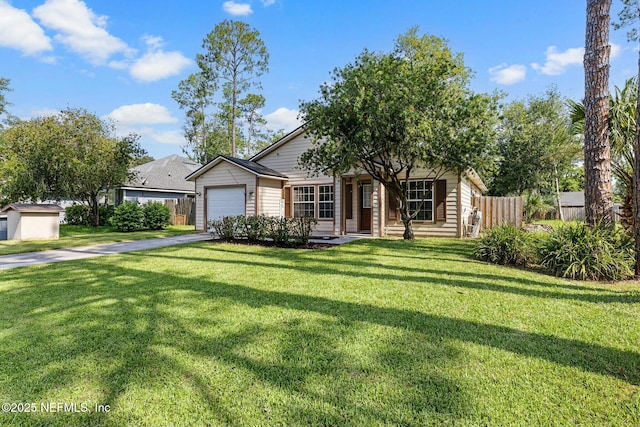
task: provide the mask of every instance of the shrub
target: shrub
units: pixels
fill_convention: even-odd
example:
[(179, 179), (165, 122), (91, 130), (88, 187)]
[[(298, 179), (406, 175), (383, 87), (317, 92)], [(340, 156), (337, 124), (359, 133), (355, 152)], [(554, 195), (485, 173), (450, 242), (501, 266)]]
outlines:
[(65, 208), (65, 220), (67, 224), (72, 225), (82, 225), (87, 226), (92, 225), (90, 219), (89, 211), (87, 206), (81, 205), (73, 205)]
[(216, 234), (221, 240), (230, 241), (237, 239), (240, 235), (239, 230), (239, 223), (241, 216), (225, 216), (215, 220), (210, 220), (208, 224), (210, 229), (212, 229), (211, 233), (212, 235)]
[(619, 280), (627, 278), (633, 275), (634, 256), (634, 245), (632, 240), (626, 232), (620, 228), (600, 225), (589, 227), (583, 223), (572, 223), (563, 225), (553, 230), (547, 237), (541, 241), (539, 249), (542, 267), (555, 275), (567, 278), (583, 280)]
[(312, 217), (297, 217), (290, 219), (290, 238), (292, 242), (296, 245), (306, 245), (309, 241), (313, 226), (317, 225), (318, 221)]
[(287, 218), (271, 217), (268, 222), (267, 237), (272, 239), (276, 244), (286, 245), (289, 244), (290, 236), (289, 226), (289, 222)]
[[(65, 208), (65, 220), (67, 224), (72, 225), (94, 226), (91, 209), (85, 205), (73, 205)], [(108, 224), (110, 219), (114, 212), (114, 206), (99, 205), (99, 227)]]
[(255, 216), (243, 216), (241, 221), (239, 221), (242, 228), (242, 235), (249, 240), (254, 242), (264, 240), (267, 235), (267, 225), (269, 218), (263, 215), (257, 215)]
[(533, 247), (531, 237), (522, 229), (509, 224), (505, 224), (500, 226), (487, 230), (482, 236), (476, 246), (474, 253), (477, 258), (481, 260), (497, 264), (506, 265), (525, 266), (533, 262), (535, 257), (535, 251)]
[(128, 201), (116, 207), (112, 217), (111, 218), (111, 224), (118, 230), (128, 232), (140, 230), (144, 228), (145, 224), (144, 213), (143, 208), (139, 206), (136, 202)]
[(169, 208), (162, 203), (158, 202), (149, 202), (143, 206), (144, 220), (144, 227), (150, 230), (160, 230), (166, 228), (170, 224), (171, 212)]

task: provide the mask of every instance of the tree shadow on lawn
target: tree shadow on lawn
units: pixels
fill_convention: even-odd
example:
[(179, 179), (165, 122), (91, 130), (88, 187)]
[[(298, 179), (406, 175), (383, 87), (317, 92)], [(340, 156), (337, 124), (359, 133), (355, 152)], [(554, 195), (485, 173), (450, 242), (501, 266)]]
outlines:
[[(556, 283), (562, 279), (546, 276), (542, 276), (549, 281), (519, 278), (506, 274), (494, 274), (426, 268), (415, 264), (409, 267), (385, 260), (381, 261), (379, 257), (359, 257), (357, 261), (351, 258), (345, 263), (335, 251), (328, 254), (324, 251), (306, 251), (302, 253), (296, 251), (284, 252), (276, 250), (257, 251), (243, 248), (226, 249), (222, 246), (215, 246), (214, 251), (218, 253), (237, 255), (245, 254), (252, 260), (230, 259), (224, 256), (216, 258), (185, 256), (178, 250), (169, 254), (154, 253), (153, 258), (182, 259), (186, 261), (214, 262), (233, 265), (270, 267), (288, 269), (297, 272), (328, 275), (337, 275), (391, 281), (402, 281), (424, 283), (431, 285), (499, 292), (530, 297), (571, 300), (605, 304), (614, 303), (633, 304), (640, 303), (640, 292), (628, 291), (621, 291), (568, 284)], [(538, 273), (524, 272), (533, 278)], [(496, 269), (507, 267), (489, 266)], [(367, 271), (373, 268), (379, 271)], [(265, 259), (259, 262), (256, 258)]]
[[(0, 368), (4, 396), (9, 401), (49, 401), (64, 389), (96, 395), (97, 403), (112, 405), (112, 414), (58, 414), (52, 423), (97, 425), (154, 424), (144, 417), (151, 410), (167, 411), (154, 419), (189, 424), (236, 424), (275, 423), (332, 425), (350, 423), (424, 425), (438, 420), (445, 423), (472, 411), (462, 386), (435, 369), (424, 369), (425, 365), (444, 365), (457, 357), (457, 350), (428, 331), (398, 326), (391, 318), (380, 323), (369, 316), (396, 316), (396, 312), (367, 314), (371, 307), (285, 293), (264, 291), (202, 279), (184, 278), (132, 268), (111, 267), (105, 271), (102, 263), (91, 260), (74, 263), (73, 270), (59, 264), (21, 274), (12, 271), (7, 278), (33, 282), (32, 288), (0, 293), (0, 301), (12, 309), (11, 318), (0, 318), (4, 333), (0, 339)], [(159, 406), (154, 400), (130, 402), (132, 387), (166, 392), (164, 384), (170, 385), (169, 395), (192, 391), (182, 400), (204, 404), (207, 409), (196, 416), (192, 408), (170, 400)], [(360, 343), (369, 325), (392, 326), (392, 342), (377, 341), (368, 344), (368, 360), (355, 360), (344, 343)], [(198, 308), (207, 303), (205, 311), (172, 314), (171, 310), (180, 308), (175, 299), (186, 293)], [(256, 319), (242, 319), (239, 328), (227, 323), (228, 309), (248, 310), (258, 314)], [(283, 319), (275, 322), (260, 318), (259, 314), (276, 307)], [(20, 414), (14, 421), (32, 423), (34, 414)], [(39, 414), (36, 422), (46, 424), (53, 419)], [(254, 354), (261, 346), (274, 350), (261, 354)], [(415, 351), (395, 349), (398, 345)], [(257, 401), (263, 401), (263, 407), (255, 407)], [(203, 364), (213, 369), (199, 369)]]
[[(640, 354), (570, 339), (416, 311), (252, 287), (220, 281), (213, 277), (189, 277), (189, 272), (155, 272), (141, 268), (148, 261), (179, 256), (179, 249), (119, 255), (132, 266), (122, 267), (96, 259), (31, 269), (6, 271), (3, 279), (32, 284), (0, 292), (0, 306), (11, 308), (1, 315), (0, 368), (7, 376), (4, 397), (12, 401), (47, 399), (60, 388), (73, 388), (80, 372), (95, 366), (100, 403), (114, 404), (133, 386), (153, 388), (164, 382), (196, 391), (197, 397), (216, 417), (209, 422), (230, 424), (284, 422), (307, 424), (380, 423), (426, 425), (426, 416), (441, 421), (461, 420), (474, 411), (473, 398), (467, 395), (463, 385), (434, 368), (462, 357), (451, 342), (458, 341), (482, 345), (626, 381), (640, 386)], [(392, 265), (385, 274), (365, 272), (361, 265), (347, 266), (334, 254), (332, 263), (324, 259), (321, 267), (303, 268), (299, 265), (287, 265), (293, 255), (275, 256), (276, 268), (302, 269), (303, 273), (348, 274), (354, 277), (399, 280), (410, 276), (394, 274)], [(392, 344), (372, 339), (368, 360), (355, 360), (343, 342), (361, 343), (371, 327), (393, 330)], [(145, 423), (144, 410), (134, 408), (144, 402), (135, 402), (122, 420), (117, 413), (83, 415), (90, 424)], [(255, 261), (255, 257), (244, 260), (225, 259), (224, 255), (214, 262), (246, 267), (274, 265)], [(247, 390), (264, 401), (265, 409), (233, 404), (233, 398), (254, 406), (256, 401), (242, 396)], [(220, 391), (220, 375), (243, 379)], [(227, 323), (237, 309), (249, 315), (233, 327)], [(413, 276), (410, 281), (442, 285), (443, 279)], [(259, 317), (273, 309), (284, 318), (280, 322)], [(204, 422), (188, 411), (182, 414), (187, 424)], [(195, 312), (173, 313), (184, 304), (193, 304)], [(447, 281), (449, 286), (473, 286), (460, 279)], [(267, 356), (252, 353), (263, 345), (272, 349)], [(202, 371), (196, 367), (208, 361), (217, 365), (212, 369)], [(165, 407), (167, 418), (186, 409)], [(280, 399), (268, 400), (275, 393)]]

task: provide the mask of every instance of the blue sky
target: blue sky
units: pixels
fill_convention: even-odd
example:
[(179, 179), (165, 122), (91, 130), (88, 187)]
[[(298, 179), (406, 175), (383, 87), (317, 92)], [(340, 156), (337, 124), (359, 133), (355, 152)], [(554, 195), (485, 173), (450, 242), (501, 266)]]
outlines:
[[(541, 94), (554, 83), (567, 98), (580, 99), (584, 91), (582, 58), (584, 42), (586, 1), (582, 0), (500, 0), (442, 2), (426, 0), (324, 0), (239, 0), (135, 1), (61, 0), (0, 0), (0, 77), (10, 78), (12, 91), (8, 95), (11, 113), (24, 119), (49, 114), (67, 107), (83, 107), (101, 117), (115, 119), (120, 133), (137, 132), (143, 146), (155, 158), (181, 153), (183, 114), (170, 95), (180, 81), (196, 70), (195, 55), (202, 52), (201, 41), (223, 19), (241, 19), (260, 32), (270, 55), (270, 72), (261, 78), (266, 104), (262, 112), (271, 128), (291, 130), (298, 125), (296, 118), (300, 101), (316, 98), (321, 83), (329, 80), (331, 71), (350, 62), (365, 48), (374, 51), (390, 51), (398, 35), (417, 24), (422, 32), (446, 38), (453, 51), (463, 53), (466, 65), (475, 72), (471, 87), (478, 92), (505, 91), (509, 99), (523, 99), (529, 94)], [(626, 40), (625, 32), (611, 30), (612, 53), (610, 82), (619, 85), (637, 72), (638, 48)], [(620, 6), (618, 0), (614, 0), (613, 20)]]

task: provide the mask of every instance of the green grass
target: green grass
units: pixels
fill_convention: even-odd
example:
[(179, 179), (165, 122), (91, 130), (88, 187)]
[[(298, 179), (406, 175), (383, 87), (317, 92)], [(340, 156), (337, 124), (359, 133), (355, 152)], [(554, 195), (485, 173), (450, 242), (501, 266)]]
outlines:
[[(406, 243), (398, 240), (363, 240), (324, 251), (280, 249), (207, 242), (50, 265), (3, 271), (0, 295), (0, 402), (37, 403), (38, 413), (0, 413), (1, 425), (115, 426), (188, 425), (282, 425), (619, 426), (640, 425), (640, 286), (636, 283), (610, 284), (571, 282), (526, 271), (485, 264), (471, 259), (473, 241), (430, 239)], [(44, 402), (110, 405), (109, 413), (43, 413), (39, 406)]]
[(161, 237), (166, 237), (184, 234), (193, 233), (196, 228), (193, 226), (169, 226), (164, 230), (131, 232), (127, 233), (123, 232), (119, 232), (110, 227), (90, 227), (82, 226), (60, 225), (60, 238), (56, 240), (22, 241), (8, 240), (0, 241), (0, 256), (14, 254), (40, 251), (54, 249), (59, 249), (82, 246), (138, 240)]

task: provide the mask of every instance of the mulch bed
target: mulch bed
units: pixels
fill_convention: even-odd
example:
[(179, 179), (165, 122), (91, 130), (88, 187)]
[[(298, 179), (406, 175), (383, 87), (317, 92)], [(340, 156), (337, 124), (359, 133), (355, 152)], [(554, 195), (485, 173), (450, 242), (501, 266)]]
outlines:
[(289, 245), (279, 244), (275, 242), (271, 241), (260, 241), (238, 240), (229, 241), (218, 239), (211, 239), (205, 241), (212, 243), (225, 243), (242, 245), (249, 246), (276, 247), (280, 248), (295, 249), (309, 249), (320, 250), (329, 249), (337, 245), (325, 243), (317, 243), (311, 242), (305, 245)]

